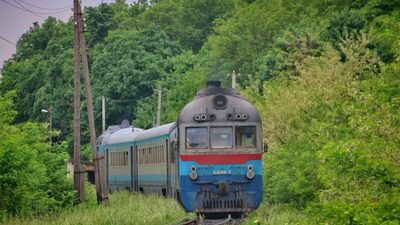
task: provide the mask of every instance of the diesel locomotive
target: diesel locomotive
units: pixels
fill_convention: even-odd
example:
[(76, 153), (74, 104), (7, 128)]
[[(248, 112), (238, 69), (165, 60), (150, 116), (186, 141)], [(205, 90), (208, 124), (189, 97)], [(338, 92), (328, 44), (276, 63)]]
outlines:
[(156, 193), (177, 199), (185, 210), (205, 215), (211, 215), (220, 213), (239, 214), (249, 212), (258, 208), (263, 196), (262, 177), (262, 156), (263, 150), (261, 121), (259, 114), (253, 105), (243, 99), (236, 89), (220, 87), (220, 82), (214, 81), (209, 81), (206, 88), (199, 91), (194, 99), (183, 108), (175, 122), (144, 130), (132, 127), (128, 125), (111, 127), (98, 138), (98, 153), (105, 156), (104, 175), (110, 191), (125, 190), (146, 193)]

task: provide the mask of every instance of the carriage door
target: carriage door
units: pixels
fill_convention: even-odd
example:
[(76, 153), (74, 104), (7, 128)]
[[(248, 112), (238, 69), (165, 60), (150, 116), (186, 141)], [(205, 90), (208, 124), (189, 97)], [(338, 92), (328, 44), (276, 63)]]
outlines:
[(166, 153), (166, 171), (167, 185), (166, 196), (171, 196), (171, 166), (170, 151), (169, 142), (167, 138), (166, 140), (166, 145), (165, 143)]
[(105, 152), (105, 160), (106, 164), (105, 167), (106, 165), (105, 172), (105, 179), (106, 185), (108, 188), (109, 189), (110, 189), (109, 182), (109, 165), (110, 167), (109, 158), (110, 160), (109, 153), (109, 149), (107, 148)]
[(134, 172), (134, 147), (132, 146), (130, 146), (130, 175), (131, 183), (130, 187), (130, 191), (135, 191), (135, 187), (134, 174), (135, 170)]
[(134, 148), (132, 146), (132, 170), (131, 175), (132, 173), (133, 190), (134, 192), (138, 192), (139, 191), (138, 184), (138, 149), (136, 144)]

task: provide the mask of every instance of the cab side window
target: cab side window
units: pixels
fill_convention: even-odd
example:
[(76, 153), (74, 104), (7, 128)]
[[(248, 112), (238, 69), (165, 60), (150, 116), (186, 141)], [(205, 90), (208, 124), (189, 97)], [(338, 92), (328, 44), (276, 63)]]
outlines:
[(235, 144), (237, 148), (255, 148), (257, 147), (256, 136), (256, 127), (254, 126), (236, 126), (235, 129)]

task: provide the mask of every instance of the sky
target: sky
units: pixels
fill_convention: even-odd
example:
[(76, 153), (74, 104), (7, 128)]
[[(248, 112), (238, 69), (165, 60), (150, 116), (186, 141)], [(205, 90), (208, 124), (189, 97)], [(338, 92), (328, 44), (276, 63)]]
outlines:
[[(16, 47), (15, 45), (22, 34), (28, 31), (30, 27), (32, 27), (34, 22), (37, 22), (41, 25), (48, 16), (52, 16), (66, 22), (73, 14), (72, 13), (73, 0), (0, 0), (0, 69), (2, 66), (4, 61), (10, 58), (15, 53)], [(82, 6), (96, 6), (103, 2), (108, 3), (114, 2), (116, 0), (82, 0)], [(127, 3), (131, 3), (133, 1), (126, 1)]]

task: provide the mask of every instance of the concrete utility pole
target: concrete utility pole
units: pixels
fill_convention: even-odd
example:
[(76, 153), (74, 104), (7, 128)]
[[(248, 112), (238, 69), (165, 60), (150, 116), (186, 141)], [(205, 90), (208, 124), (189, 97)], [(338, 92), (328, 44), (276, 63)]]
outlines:
[(233, 74), (229, 74), (227, 75), (232, 77), (232, 88), (236, 88), (236, 76), (240, 76), (240, 74), (236, 74), (234, 69), (232, 73)]
[(160, 86), (157, 90), (158, 92), (158, 97), (157, 112), (157, 121), (156, 126), (160, 126), (160, 122), (161, 110), (161, 104), (162, 90)]
[(50, 141), (51, 143), (51, 139), (52, 125), (53, 108), (51, 105), (49, 108), (49, 127), (50, 137)]
[(89, 75), (89, 71), (87, 55), (86, 44), (84, 33), (84, 27), (81, 9), (80, 5), (79, 0), (74, 0), (74, 13), (76, 10), (76, 18), (75, 22), (78, 26), (78, 30), (79, 44), (80, 54), (82, 58), (83, 75), (85, 83), (85, 90), (87, 103), (88, 119), (89, 125), (90, 141), (92, 149), (94, 171), (95, 179), (95, 183), (97, 196), (97, 200), (99, 204), (103, 201), (107, 201), (108, 197), (108, 193), (107, 188), (104, 180), (102, 183), (101, 179), (99, 167), (99, 160), (104, 160), (104, 156), (100, 158), (97, 152), (97, 147), (95, 129), (94, 123), (93, 106), (91, 93), (91, 89)]
[(48, 109), (41, 109), (41, 112), (45, 113), (49, 113), (49, 140), (51, 146), (52, 144), (52, 111), (53, 109), (51, 105)]
[(105, 131), (106, 124), (105, 121), (105, 96), (102, 96), (102, 133), (106, 132)]
[(78, 202), (82, 202), (84, 199), (84, 188), (83, 186), (84, 182), (82, 178), (80, 160), (80, 122), (81, 124), (80, 115), (80, 89), (81, 85), (80, 80), (80, 62), (79, 39), (79, 28), (78, 23), (79, 19), (78, 17), (79, 13), (78, 8), (80, 8), (79, 2), (78, 0), (74, 0), (74, 40), (73, 44), (74, 48), (74, 97), (73, 106), (74, 110), (73, 123), (73, 129), (74, 143), (73, 148), (74, 152), (73, 156), (74, 174), (74, 188), (77, 193), (76, 198)]
[[(78, 11), (79, 23), (78, 21), (79, 31), (79, 37), (81, 54), (82, 58), (83, 68), (83, 72), (85, 84), (86, 95), (88, 116), (89, 128), (90, 137), (90, 141), (92, 149), (93, 162), (95, 179), (95, 183), (97, 196), (97, 200), (99, 204), (103, 201), (108, 201), (108, 193), (107, 188), (104, 184), (104, 180), (102, 185), (99, 167), (99, 161), (100, 159), (97, 153), (97, 147), (95, 129), (94, 123), (93, 106), (91, 92), (91, 88), (89, 76), (89, 71), (87, 54), (86, 43), (84, 33), (84, 27), (81, 9), (80, 4), (79, 6)], [(78, 1), (78, 5), (80, 0), (74, 0)], [(104, 157), (100, 158), (104, 160)]]

